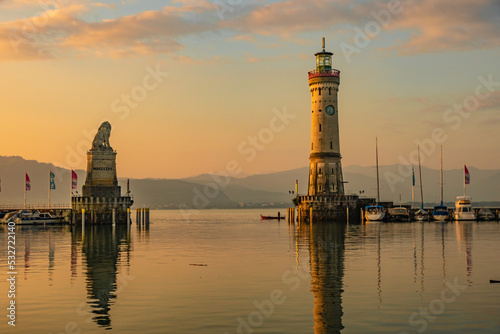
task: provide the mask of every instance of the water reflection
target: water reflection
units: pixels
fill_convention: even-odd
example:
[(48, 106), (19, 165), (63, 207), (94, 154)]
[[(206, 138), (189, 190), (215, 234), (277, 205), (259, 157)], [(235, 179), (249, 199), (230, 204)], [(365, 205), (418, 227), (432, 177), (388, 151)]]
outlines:
[(465, 262), (467, 282), (470, 287), (473, 282), (471, 277), (473, 265), (472, 256), (473, 229), (474, 223), (472, 222), (465, 221), (463, 222), (456, 222), (457, 225), (456, 228), (457, 241), (459, 242), (459, 246), (462, 246), (463, 243), (465, 243)]
[(346, 225), (333, 223), (326, 224), (320, 224), (302, 225), (298, 228), (296, 236), (296, 243), (299, 249), (306, 239), (308, 244), (310, 268), (312, 280), (311, 287), (314, 297), (314, 305), (313, 309), (314, 323), (314, 334), (331, 333), (339, 333), (343, 329), (342, 320), (343, 311), (342, 306), (343, 279), (344, 273), (344, 257)]
[[(86, 265), (87, 297), (87, 301), (94, 315), (93, 319), (98, 325), (107, 329), (111, 329), (111, 318), (109, 312), (116, 296), (117, 286), (117, 278), (118, 264), (124, 251), (127, 255), (124, 265), (128, 267), (130, 258), (131, 244), (128, 230), (126, 226), (120, 225), (113, 226), (109, 225), (87, 225), (83, 231), (79, 228), (73, 229), (72, 233), (77, 235), (81, 233), (82, 245), (82, 258)], [(77, 264), (73, 260), (72, 256), (72, 266)]]

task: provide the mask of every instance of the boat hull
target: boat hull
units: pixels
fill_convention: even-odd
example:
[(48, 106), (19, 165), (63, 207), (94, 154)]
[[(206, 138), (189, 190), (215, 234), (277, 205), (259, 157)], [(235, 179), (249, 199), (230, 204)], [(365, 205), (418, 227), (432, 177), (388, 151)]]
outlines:
[(280, 217), (276, 216), (276, 217), (271, 216), (267, 216), (259, 215), (261, 216), (261, 220), (278, 220), (285, 219), (285, 216), (278, 216)]
[(466, 213), (455, 213), (454, 218), (454, 220), (459, 221), (472, 221), (476, 220), (476, 215), (473, 213), (469, 213), (470, 212)]
[(366, 220), (371, 221), (380, 221), (384, 220), (385, 215), (382, 211), (381, 213), (366, 213), (365, 216)]
[(434, 214), (433, 217), (434, 220), (437, 221), (445, 221), (449, 218), (449, 214)]
[(15, 221), (16, 225), (52, 225), (61, 224), (65, 223), (63, 218), (45, 219), (32, 219), (20, 218), (16, 218)]

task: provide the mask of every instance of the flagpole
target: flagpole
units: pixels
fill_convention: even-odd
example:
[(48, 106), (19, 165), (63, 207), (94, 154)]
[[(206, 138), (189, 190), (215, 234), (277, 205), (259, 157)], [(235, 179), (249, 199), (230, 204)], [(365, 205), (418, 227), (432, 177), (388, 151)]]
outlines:
[(464, 198), (466, 195), (466, 181), (465, 176), (466, 178), (465, 171), (465, 162), (464, 164), (463, 172), (464, 178), (463, 176), (464, 186)]
[(26, 209), (26, 173), (25, 175), (24, 190), (24, 204), (23, 209)]
[(51, 171), (49, 171), (49, 179), (48, 194), (48, 208), (50, 211), (50, 205), (51, 189), (51, 176), (50, 178)]

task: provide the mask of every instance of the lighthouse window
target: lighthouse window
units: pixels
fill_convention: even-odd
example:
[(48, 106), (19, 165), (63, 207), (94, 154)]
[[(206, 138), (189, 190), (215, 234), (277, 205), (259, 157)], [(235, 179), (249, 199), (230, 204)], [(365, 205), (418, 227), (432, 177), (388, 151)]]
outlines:
[(320, 167), (318, 173), (320, 175), (322, 174), (322, 170)]
[(334, 173), (334, 168), (332, 168), (332, 172), (331, 170), (332, 176)]
[(322, 191), (322, 186), (320, 185), (319, 187), (319, 191)]
[(312, 113), (314, 113), (314, 110), (312, 110)]
[(329, 88), (329, 95), (331, 95), (332, 88)]
[(333, 149), (333, 144), (331, 140), (330, 145), (330, 149)]
[(320, 112), (323, 110), (319, 109), (319, 113)]
[(323, 131), (321, 129), (321, 124), (319, 124), (319, 132)]
[(319, 88), (318, 90), (320, 97), (321, 95), (321, 88)]

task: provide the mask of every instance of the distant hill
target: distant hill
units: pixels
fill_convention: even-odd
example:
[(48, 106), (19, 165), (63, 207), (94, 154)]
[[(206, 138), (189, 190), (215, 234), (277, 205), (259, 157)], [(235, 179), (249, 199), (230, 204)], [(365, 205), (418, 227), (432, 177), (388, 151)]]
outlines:
[[(130, 179), (130, 185), (136, 206), (173, 209), (182, 207), (193, 208), (225, 208), (271, 206), (288, 206), (294, 196), (290, 191), (294, 190), (295, 180), (299, 180), (299, 194), (307, 194), (308, 167), (273, 173), (254, 175), (241, 178), (228, 178), (221, 176), (207, 174), (181, 179)], [(1, 181), (0, 204), (19, 204), (23, 203), (24, 174), (28, 173), (31, 179), (32, 190), (28, 194), (28, 203), (47, 203), (49, 169), (56, 173), (56, 189), (51, 192), (51, 203), (69, 203), (71, 175), (70, 171), (48, 164), (16, 157), (0, 157), (0, 175)], [(380, 166), (381, 200), (399, 202), (400, 193), (403, 203), (410, 203), (412, 183), (411, 167), (401, 173), (399, 165)], [(485, 170), (469, 167), (471, 182), (466, 192), (473, 197), (474, 203), (500, 201), (500, 170)], [(343, 168), (346, 192), (359, 194), (363, 190), (362, 197), (376, 197), (376, 186), (375, 167), (348, 166)], [(463, 194), (463, 169), (455, 169), (444, 171), (445, 187), (445, 202), (453, 203), (455, 197)], [(424, 202), (429, 203), (438, 203), (440, 194), (439, 181), (439, 171), (423, 167), (422, 172), (423, 176)], [(84, 183), (86, 175), (85, 170), (77, 170), (78, 180), (78, 192), (81, 193), (81, 187)], [(416, 170), (415, 202), (420, 202), (418, 170)], [(119, 183), (122, 187), (122, 193), (126, 193), (126, 179), (119, 178)]]

